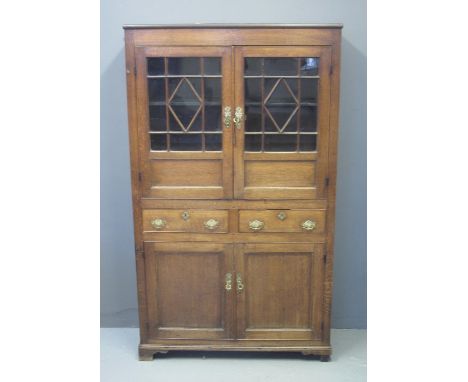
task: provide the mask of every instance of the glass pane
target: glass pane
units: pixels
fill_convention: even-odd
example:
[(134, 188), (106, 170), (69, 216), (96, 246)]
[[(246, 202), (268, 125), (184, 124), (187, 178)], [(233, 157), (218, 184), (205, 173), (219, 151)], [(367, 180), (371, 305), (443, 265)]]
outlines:
[(213, 58), (209, 57), (211, 58), (204, 58), (204, 74), (209, 75), (220, 75), (221, 73), (221, 59), (219, 58)]
[(206, 78), (204, 79), (205, 85), (205, 101), (211, 103), (220, 103), (221, 101), (221, 78)]
[(219, 106), (205, 106), (205, 130), (208, 131), (221, 131), (221, 107)]
[(261, 151), (261, 141), (262, 135), (245, 135), (245, 151), (250, 152), (257, 152)]
[(245, 59), (244, 70), (244, 74), (247, 75), (261, 75), (262, 73), (262, 69), (263, 59), (261, 58), (247, 58)]
[(298, 67), (297, 58), (264, 58), (264, 71), (265, 76), (298, 76)]
[(150, 75), (163, 75), (164, 73), (164, 58), (148, 58), (147, 61), (147, 74)]
[[(247, 118), (245, 122), (245, 151), (281, 152), (316, 151), (317, 133), (317, 110), (319, 79), (319, 58), (313, 57), (268, 57), (264, 58), (245, 58), (244, 73), (244, 90), (245, 110)], [(258, 135), (249, 134), (257, 131)]]
[(171, 134), (171, 151), (201, 151), (202, 147), (202, 134)]
[(302, 106), (301, 111), (301, 121), (300, 130), (304, 132), (316, 132), (317, 130), (317, 110), (316, 106)]
[(150, 122), (150, 131), (166, 131), (166, 108), (163, 106), (150, 106), (149, 112)]
[(170, 131), (201, 131), (201, 124), (199, 112), (199, 106), (193, 105), (172, 105), (170, 112)]
[(222, 134), (205, 134), (205, 150), (208, 151), (221, 151), (222, 147)]
[(199, 104), (201, 100), (200, 94), (201, 92), (201, 83), (199, 78), (191, 78), (189, 79), (185, 78), (169, 78), (169, 91), (171, 100), (171, 104), (182, 103), (182, 104), (191, 103), (195, 103)]
[(169, 57), (168, 60), (168, 75), (200, 75), (201, 73), (200, 62), (200, 58), (184, 57)]
[(300, 151), (310, 152), (311, 151), (316, 151), (317, 145), (317, 135), (307, 135), (301, 134), (300, 137)]
[[(151, 149), (161, 151), (218, 151), (222, 150), (222, 98), (221, 57), (169, 57), (167, 58), (148, 58), (147, 64), (148, 70), (147, 86), (148, 90), (149, 126)], [(153, 134), (157, 132), (166, 132), (170, 134)], [(158, 75), (162, 78), (153, 78)]]
[(264, 136), (265, 142), (265, 151), (276, 152), (289, 152), (296, 151), (297, 143), (297, 135), (271, 134)]
[(317, 102), (318, 88), (318, 79), (301, 79), (301, 98), (302, 102), (306, 102), (315, 103)]
[(276, 105), (274, 106), (267, 106), (269, 113), (267, 113), (268, 117), (268, 123), (265, 123), (265, 131), (274, 131), (279, 133), (285, 131), (295, 131), (297, 130), (294, 117), (296, 113), (296, 106), (288, 105), (280, 106), (282, 105)]
[(248, 104), (253, 103), (257, 103), (261, 102), (261, 79), (255, 78), (247, 78), (249, 79), (245, 79), (245, 90), (244, 88), (245, 94), (245, 103)]
[(245, 131), (250, 132), (258, 132), (262, 130), (261, 121), (261, 107), (259, 106), (246, 106), (245, 109), (245, 114), (247, 118), (245, 120)]
[(148, 79), (148, 93), (149, 101), (152, 102), (160, 102), (160, 103), (164, 102), (166, 97), (165, 92), (165, 80), (163, 79)]
[(165, 151), (167, 148), (167, 139), (165, 134), (151, 134), (150, 137), (151, 150), (156, 151)]
[(301, 61), (301, 76), (307, 76), (318, 75), (319, 69), (319, 58), (316, 58), (310, 57), (308, 58), (302, 58)]
[(291, 87), (287, 81), (283, 79), (278, 79), (272, 88), (274, 90), (267, 95), (266, 102), (268, 104), (297, 104), (297, 100), (296, 95), (291, 88)]

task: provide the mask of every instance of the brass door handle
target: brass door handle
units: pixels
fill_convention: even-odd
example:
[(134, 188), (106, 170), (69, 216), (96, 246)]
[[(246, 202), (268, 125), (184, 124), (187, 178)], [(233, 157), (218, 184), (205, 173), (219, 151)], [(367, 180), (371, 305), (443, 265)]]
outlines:
[(232, 275), (231, 273), (227, 273), (225, 277), (225, 289), (226, 291), (230, 291), (232, 288)]
[(259, 220), (252, 220), (254, 221), (249, 221), (249, 227), (251, 230), (258, 231), (262, 230), (264, 227), (264, 222), (263, 222)]
[(231, 124), (231, 107), (227, 106), (224, 109), (224, 122), (225, 128), (230, 128)]
[(166, 221), (163, 219), (159, 218), (155, 218), (155, 219), (151, 221), (151, 225), (156, 229), (161, 229), (165, 227), (166, 225)]
[(220, 224), (218, 220), (214, 219), (210, 219), (204, 222), (204, 224), (205, 228), (212, 230), (216, 229), (219, 225)]
[(233, 120), (235, 125), (237, 129), (241, 129), (241, 124), (243, 120), (245, 120), (243, 111), (241, 107), (236, 107), (236, 108)]
[(236, 280), (237, 289), (238, 293), (241, 293), (244, 289), (244, 285), (242, 281), (242, 277), (240, 273), (237, 273)]
[(312, 230), (316, 228), (316, 222), (315, 222), (311, 220), (305, 220), (301, 225), (302, 229), (311, 231)]

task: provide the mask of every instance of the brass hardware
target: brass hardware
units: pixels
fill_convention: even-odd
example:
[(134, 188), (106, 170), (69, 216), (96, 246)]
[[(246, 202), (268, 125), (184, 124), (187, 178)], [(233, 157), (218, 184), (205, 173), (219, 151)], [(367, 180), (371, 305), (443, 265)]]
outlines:
[(230, 291), (232, 288), (232, 275), (231, 273), (227, 273), (225, 277), (225, 289), (226, 291)]
[(315, 222), (311, 220), (305, 220), (301, 225), (301, 226), (303, 229), (311, 231), (312, 230), (316, 227), (316, 222)]
[(244, 116), (243, 111), (241, 107), (237, 107), (235, 111), (235, 116), (233, 119), (234, 122), (237, 129), (240, 129), (241, 127), (241, 123), (244, 119)]
[(216, 229), (219, 225), (219, 221), (214, 219), (208, 219), (204, 224), (204, 225), (207, 229), (212, 230)]
[(229, 128), (231, 125), (231, 107), (227, 106), (224, 109), (224, 123), (226, 128)]
[(238, 293), (241, 293), (244, 288), (244, 285), (242, 281), (242, 277), (240, 273), (237, 273), (236, 280), (237, 289)]
[(186, 221), (190, 218), (190, 215), (188, 211), (184, 211), (181, 215), (182, 219)]
[(251, 230), (258, 231), (263, 229), (264, 225), (265, 224), (261, 221), (257, 220), (252, 220), (254, 221), (249, 221), (249, 227)]
[(166, 221), (163, 219), (159, 218), (155, 218), (155, 219), (151, 221), (151, 225), (156, 229), (161, 229), (165, 227), (166, 225)]
[(280, 212), (277, 214), (277, 218), (282, 221), (284, 221), (285, 220), (287, 216), (286, 213), (282, 212)]

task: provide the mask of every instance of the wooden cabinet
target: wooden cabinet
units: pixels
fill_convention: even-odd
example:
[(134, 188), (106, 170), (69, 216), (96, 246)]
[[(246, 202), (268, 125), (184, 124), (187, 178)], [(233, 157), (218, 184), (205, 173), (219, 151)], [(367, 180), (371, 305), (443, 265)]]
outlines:
[(155, 353), (173, 350), (211, 350), (292, 351), (320, 355), (326, 361), (331, 353), (330, 333), (337, 143), (341, 25), (182, 25), (178, 26), (125, 26), (127, 87), (140, 328), (140, 359), (151, 359)]

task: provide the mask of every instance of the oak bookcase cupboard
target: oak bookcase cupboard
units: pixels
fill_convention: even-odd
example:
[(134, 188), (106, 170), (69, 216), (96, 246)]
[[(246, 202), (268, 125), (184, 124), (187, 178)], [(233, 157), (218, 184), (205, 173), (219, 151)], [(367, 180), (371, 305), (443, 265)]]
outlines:
[(173, 350), (288, 351), (319, 356), (327, 361), (331, 353), (330, 330), (337, 146), (341, 25), (212, 25), (132, 26), (125, 26), (126, 64), (132, 184), (140, 326), (140, 360), (153, 359), (153, 355)]

